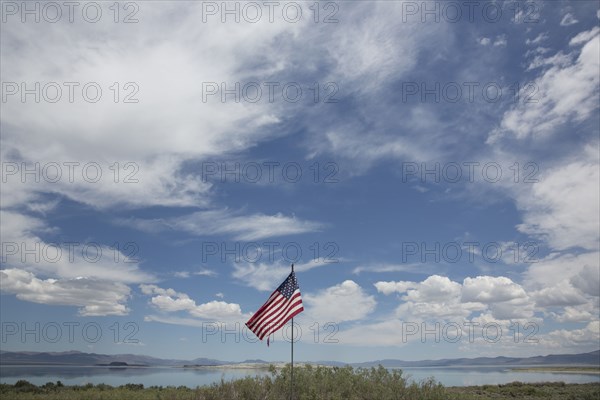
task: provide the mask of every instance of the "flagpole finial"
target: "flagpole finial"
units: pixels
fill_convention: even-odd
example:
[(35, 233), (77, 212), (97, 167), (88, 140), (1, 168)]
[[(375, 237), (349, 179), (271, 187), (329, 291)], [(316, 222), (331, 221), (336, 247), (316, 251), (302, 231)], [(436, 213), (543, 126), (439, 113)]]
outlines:
[(294, 265), (292, 262), (291, 267), (292, 272), (294, 272)]

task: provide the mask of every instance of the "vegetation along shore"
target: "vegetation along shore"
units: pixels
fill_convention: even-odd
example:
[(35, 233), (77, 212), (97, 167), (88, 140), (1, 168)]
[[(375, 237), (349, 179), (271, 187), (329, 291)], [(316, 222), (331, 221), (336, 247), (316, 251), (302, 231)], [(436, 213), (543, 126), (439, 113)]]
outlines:
[[(293, 400), (390, 400), (394, 399), (431, 400), (459, 399), (463, 400), (508, 399), (542, 399), (595, 400), (600, 399), (600, 383), (576, 384), (567, 384), (560, 382), (527, 384), (518, 382), (502, 385), (490, 385), (463, 387), (445, 387), (432, 379), (414, 383), (399, 370), (389, 370), (381, 366), (370, 368), (334, 367), (329, 368), (306, 365), (294, 368), (295, 391)], [(270, 376), (250, 377), (229, 381), (223, 381), (207, 386), (193, 388), (183, 387), (146, 387), (142, 385), (130, 384), (114, 387), (102, 384), (97, 385), (89, 384), (82, 386), (66, 386), (59, 382), (50, 382), (39, 387), (26, 381), (19, 381), (13, 385), (0, 384), (0, 398), (20, 400), (84, 400), (115, 400), (119, 399), (144, 400), (280, 400), (289, 398), (290, 367), (280, 369), (270, 366)]]

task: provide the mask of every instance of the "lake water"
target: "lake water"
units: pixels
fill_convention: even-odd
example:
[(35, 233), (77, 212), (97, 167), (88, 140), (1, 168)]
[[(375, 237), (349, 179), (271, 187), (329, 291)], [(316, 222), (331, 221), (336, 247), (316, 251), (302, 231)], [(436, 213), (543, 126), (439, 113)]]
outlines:
[[(191, 369), (156, 367), (142, 368), (120, 368), (68, 366), (0, 366), (0, 383), (14, 384), (17, 380), (24, 379), (37, 385), (59, 380), (66, 385), (82, 385), (88, 383), (98, 384), (102, 383), (117, 386), (129, 383), (142, 384), (146, 386), (182, 386), (194, 387), (218, 382), (222, 379), (227, 380), (241, 378), (247, 376), (265, 375), (269, 373), (264, 369)], [(414, 368), (402, 368), (404, 375), (410, 375), (411, 379), (418, 381), (433, 377), (439, 382), (446, 386), (464, 386), (490, 384), (501, 384), (515, 381), (532, 382), (562, 381), (566, 383), (579, 383), (600, 382), (600, 375), (587, 374), (538, 372), (509, 371), (509, 367), (478, 367)]]

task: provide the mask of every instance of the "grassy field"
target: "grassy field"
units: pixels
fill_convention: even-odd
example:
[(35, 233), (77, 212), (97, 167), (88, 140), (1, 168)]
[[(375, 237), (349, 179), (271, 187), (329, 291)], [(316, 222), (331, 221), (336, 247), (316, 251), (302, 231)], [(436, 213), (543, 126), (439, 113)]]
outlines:
[[(408, 381), (399, 370), (390, 371), (382, 367), (368, 369), (334, 368), (304, 366), (299, 368), (294, 368), (295, 392), (294, 400), (389, 400), (404, 399), (409, 400), (476, 399), (545, 399), (596, 400), (600, 399), (600, 384), (577, 384), (551, 383), (527, 384), (516, 382), (505, 385), (489, 385), (473, 387), (452, 387), (446, 388), (432, 380), (416, 383)], [(289, 399), (290, 367), (279, 370), (271, 367), (271, 376), (247, 378), (222, 382), (194, 389), (183, 387), (153, 387), (145, 388), (141, 385), (130, 384), (114, 388), (107, 385), (64, 386), (59, 382), (36, 386), (26, 381), (19, 381), (14, 385), (0, 384), (0, 398), (22, 400), (44, 399), (59, 400), (110, 400), (114, 399), (149, 400), (283, 400)]]

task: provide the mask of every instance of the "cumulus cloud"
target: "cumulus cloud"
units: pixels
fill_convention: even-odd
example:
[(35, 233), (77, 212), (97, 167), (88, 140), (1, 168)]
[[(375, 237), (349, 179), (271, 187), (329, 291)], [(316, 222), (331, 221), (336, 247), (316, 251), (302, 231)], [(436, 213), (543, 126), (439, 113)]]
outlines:
[(78, 315), (87, 316), (127, 315), (130, 311), (125, 304), (130, 295), (130, 288), (122, 283), (86, 278), (64, 279), (39, 279), (32, 273), (19, 269), (2, 269), (0, 273), (0, 287), (3, 292), (15, 294), (18, 299), (36, 303), (55, 305), (75, 306), (80, 307)]
[(598, 253), (588, 253), (577, 256), (571, 255), (551, 256), (529, 266), (522, 284), (517, 283), (506, 277), (481, 276), (465, 278), (462, 283), (452, 281), (446, 277), (433, 275), (421, 282), (401, 281), (381, 281), (374, 284), (378, 292), (388, 295), (398, 293), (401, 301), (396, 310), (395, 316), (403, 320), (414, 321), (434, 320), (459, 321), (481, 318), (486, 315), (497, 321), (531, 321), (536, 319), (536, 312), (551, 316), (558, 322), (579, 322), (588, 320), (599, 312), (598, 295)]
[(448, 278), (437, 275), (432, 275), (423, 281), (419, 282), (402, 281), (398, 282), (376, 282), (375, 286), (379, 292), (386, 294), (396, 293), (406, 293), (401, 297), (402, 303), (396, 308), (396, 316), (410, 321), (415, 320), (433, 319), (437, 318), (442, 319), (467, 318), (474, 310), (485, 308), (482, 304), (466, 303), (461, 303), (460, 299), (461, 291), (461, 284), (452, 281)]
[(150, 303), (157, 309), (166, 313), (173, 313), (181, 311), (187, 312), (190, 316), (204, 320), (219, 321), (223, 321), (242, 320), (250, 316), (242, 313), (241, 308), (239, 304), (213, 300), (202, 304), (198, 304), (185, 293), (178, 292), (171, 288), (165, 289), (155, 285), (142, 284), (139, 287), (143, 294), (151, 296)]
[(532, 294), (536, 300), (536, 304), (542, 307), (553, 306), (570, 306), (583, 304), (587, 302), (586, 298), (568, 282), (562, 282), (555, 286), (543, 289)]
[(347, 280), (339, 284), (314, 293), (309, 293), (303, 294), (303, 301), (307, 306), (307, 314), (316, 321), (323, 323), (332, 321), (336, 322), (351, 321), (363, 319), (373, 311), (377, 303), (374, 297), (366, 293), (358, 284), (351, 280)]
[(533, 303), (522, 287), (506, 277), (479, 276), (474, 278), (466, 277), (462, 283), (455, 282), (446, 277), (433, 275), (421, 282), (402, 281), (398, 282), (376, 282), (375, 286), (379, 292), (388, 295), (392, 293), (405, 293), (401, 298), (402, 302), (395, 311), (398, 317), (419, 320), (437, 318), (445, 320), (465, 319), (473, 315), (473, 313), (489, 311), (496, 319), (508, 319), (525, 318), (533, 316)]
[(465, 278), (462, 288), (462, 300), (486, 303), (495, 303), (528, 297), (522, 287), (506, 277), (479, 276), (474, 278)]
[(571, 284), (575, 287), (579, 289), (583, 292), (589, 295), (597, 297), (600, 296), (600, 269), (598, 266), (588, 265), (584, 265), (582, 270), (576, 275), (571, 279)]
[(596, 301), (596, 303), (589, 302), (582, 305), (564, 307), (563, 311), (558, 313), (552, 312), (548, 314), (555, 320), (560, 323), (570, 323), (577, 322), (581, 323), (585, 322), (586, 323), (591, 320), (596, 319), (599, 314), (598, 305)]
[(578, 159), (550, 168), (539, 182), (532, 184), (531, 188), (520, 192), (516, 197), (517, 207), (524, 212), (523, 217), (523, 222), (516, 227), (521, 231), (544, 240), (554, 249), (563, 250), (575, 247), (581, 247), (588, 250), (596, 250), (600, 242), (600, 232), (598, 228), (600, 221), (600, 196), (597, 189), (597, 183), (600, 179), (600, 161), (597, 155), (597, 147), (590, 145), (579, 155)]
[(600, 321), (594, 320), (589, 322), (586, 326), (580, 329), (574, 329), (570, 330), (562, 329), (552, 331), (542, 337), (541, 339), (546, 346), (566, 350), (591, 349), (597, 349), (600, 338)]
[(535, 263), (530, 265), (524, 274), (524, 285), (528, 288), (540, 290), (549, 287), (553, 287), (564, 282), (569, 282), (572, 280), (579, 281), (577, 277), (586, 267), (598, 269), (598, 258), (600, 254), (598, 251), (578, 254), (572, 254), (568, 253), (564, 254), (557, 253), (553, 253)]
[(530, 265), (524, 274), (524, 280), (523, 284), (536, 302), (536, 306), (545, 311), (558, 322), (582, 322), (591, 320), (600, 313), (600, 305), (598, 301), (599, 262), (600, 252), (589, 252), (579, 254), (551, 254), (537, 263)]

